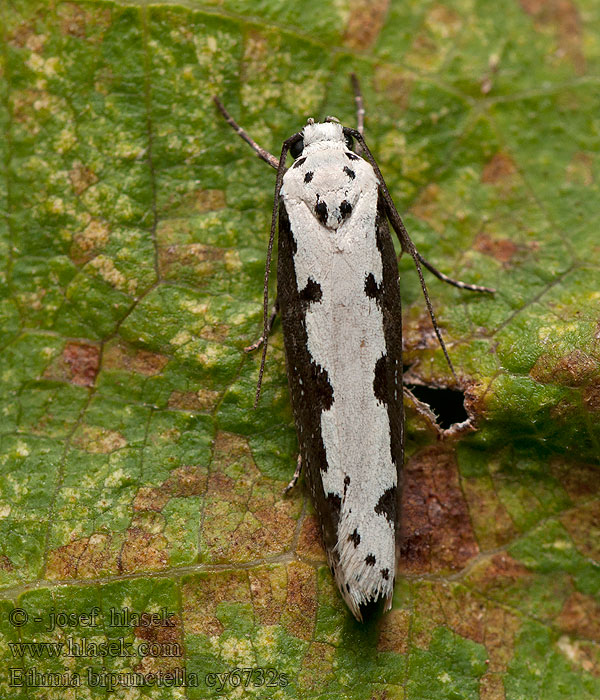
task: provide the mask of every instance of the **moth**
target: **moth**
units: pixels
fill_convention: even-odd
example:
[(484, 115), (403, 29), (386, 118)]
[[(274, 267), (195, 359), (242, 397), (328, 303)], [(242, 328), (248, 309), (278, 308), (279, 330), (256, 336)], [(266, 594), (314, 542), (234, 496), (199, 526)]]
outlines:
[[(398, 267), (388, 221), (398, 236), (403, 250), (413, 257), (433, 325), (451, 370), (456, 378), (439, 330), (422, 274), (421, 263), (439, 278), (462, 289), (483, 292), (494, 290), (453, 280), (437, 270), (417, 252), (396, 209), (379, 168), (363, 138), (364, 108), (357, 77), (352, 76), (357, 110), (357, 129), (345, 127), (334, 117), (328, 117), (320, 124), (309, 118), (304, 128), (284, 141), (279, 159), (262, 148), (236, 123), (216, 96), (213, 100), (227, 122), (277, 173), (265, 274), (262, 336), (247, 351), (263, 346), (256, 401), (260, 393), (269, 334), (278, 310), (281, 315), (289, 386), (300, 451), (292, 486), (303, 467), (318, 517), (325, 551), (339, 590), (357, 621), (372, 615), (374, 609), (391, 607), (399, 542), (404, 440), (402, 325)], [(270, 265), (277, 220), (278, 224), (277, 296), (274, 311), (269, 315), (268, 286)], [(295, 161), (286, 169), (288, 152)]]

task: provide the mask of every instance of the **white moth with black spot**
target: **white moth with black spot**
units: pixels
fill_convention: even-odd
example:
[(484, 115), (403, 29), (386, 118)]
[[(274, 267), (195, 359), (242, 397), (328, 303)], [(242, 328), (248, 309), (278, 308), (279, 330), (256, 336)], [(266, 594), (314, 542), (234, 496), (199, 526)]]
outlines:
[[(385, 610), (391, 608), (399, 535), (403, 456), (402, 326), (397, 261), (388, 226), (388, 220), (415, 261), (434, 327), (451, 368), (431, 307), (420, 268), (420, 262), (440, 278), (465, 290), (494, 291), (449, 279), (421, 257), (410, 240), (377, 165), (362, 137), (363, 101), (353, 75), (359, 125), (357, 130), (344, 127), (333, 117), (320, 124), (310, 118), (304, 128), (284, 142), (279, 160), (260, 147), (238, 126), (216, 97), (215, 102), (228, 123), (277, 173), (273, 213), (265, 278), (263, 335), (249, 350), (264, 345), (257, 392), (258, 401), (269, 333), (277, 310), (281, 312), (289, 384), (300, 449), (299, 467), (303, 465), (320, 525), (328, 560), (340, 592), (358, 621), (383, 602)], [(276, 311), (268, 318), (268, 277), (277, 215), (279, 219)], [(285, 166), (288, 150), (296, 160), (288, 170)], [(355, 139), (366, 160), (351, 150)]]

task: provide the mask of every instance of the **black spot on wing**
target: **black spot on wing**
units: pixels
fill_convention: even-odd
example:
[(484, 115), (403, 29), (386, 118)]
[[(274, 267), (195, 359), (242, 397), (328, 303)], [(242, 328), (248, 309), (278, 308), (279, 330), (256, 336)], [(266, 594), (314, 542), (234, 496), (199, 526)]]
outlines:
[(393, 524), (395, 523), (397, 506), (397, 490), (396, 486), (392, 486), (383, 493), (374, 509), (377, 514), (385, 515), (386, 519)]
[(373, 274), (374, 273), (369, 273), (365, 279), (365, 293), (369, 299), (370, 298), (375, 299), (379, 307), (380, 303), (382, 294), (382, 285), (377, 283)]
[(352, 534), (348, 536), (348, 540), (353, 542), (355, 548), (360, 544), (361, 538), (356, 528)]
[(326, 203), (323, 201), (318, 201), (315, 207), (315, 212), (318, 219), (325, 226), (328, 218), (328, 211)]
[(344, 479), (344, 497), (346, 496), (348, 485), (349, 487), (350, 481), (351, 481), (349, 476), (347, 474)]
[(306, 157), (302, 157), (295, 161), (293, 165), (292, 164), (292, 168), (296, 168), (300, 166), (306, 161)]
[(297, 244), (292, 233), (289, 219), (285, 205), (281, 202), (279, 209), (279, 247), (289, 248), (292, 256), (296, 254), (297, 250)]
[(349, 160), (354, 161), (359, 160), (359, 156), (356, 155), (350, 152), (345, 152), (346, 158), (347, 156)]
[(311, 171), (306, 172), (306, 173), (304, 177), (304, 181), (305, 183), (309, 183), (313, 178), (314, 173)]
[(385, 569), (381, 569), (381, 574), (384, 579), (387, 580), (389, 579), (389, 569), (387, 568), (383, 568)]
[(305, 287), (299, 294), (300, 300), (304, 307), (307, 308), (311, 303), (315, 303), (321, 301), (322, 295), (322, 290), (320, 285), (310, 276)]
[(344, 166), (343, 171), (343, 172), (347, 174), (347, 176), (351, 179), (355, 179), (355, 172), (347, 166)]
[(328, 410), (333, 405), (333, 388), (330, 383), (327, 371), (313, 361), (311, 361), (312, 387), (312, 396), (314, 405), (312, 409), (321, 411)]
[(384, 404), (388, 402), (388, 387), (387, 382), (388, 378), (387, 371), (387, 355), (382, 355), (376, 362), (374, 374), (373, 388), (374, 394), (378, 401)]
[(328, 465), (326, 451), (321, 438), (318, 442), (315, 448), (315, 452), (316, 456), (315, 460), (319, 467), (320, 473), (326, 473), (328, 470)]
[(387, 359), (387, 381), (386, 386), (388, 399), (386, 403), (390, 425), (390, 444), (393, 463), (399, 468), (403, 463), (403, 446), (404, 442), (403, 419), (402, 360), (402, 328), (400, 292), (398, 282), (398, 270), (394, 248), (388, 226), (386, 206), (380, 191), (376, 219), (376, 243), (382, 262), (382, 292), (379, 306), (383, 314), (383, 324)]
[(341, 500), (340, 496), (330, 491), (327, 495), (327, 502), (330, 509), (331, 515), (336, 527), (338, 522), (341, 506)]
[(369, 554), (365, 559), (365, 563), (369, 566), (374, 566), (376, 562), (376, 558), (373, 554)]
[(340, 205), (340, 212), (343, 220), (344, 219), (345, 219), (351, 214), (352, 210), (352, 206), (347, 200), (343, 200)]

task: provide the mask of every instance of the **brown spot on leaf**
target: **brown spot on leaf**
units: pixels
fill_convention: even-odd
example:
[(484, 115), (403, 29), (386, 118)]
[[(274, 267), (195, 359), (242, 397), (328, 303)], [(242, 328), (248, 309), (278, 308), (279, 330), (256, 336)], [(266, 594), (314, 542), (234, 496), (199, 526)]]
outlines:
[(594, 184), (594, 160), (591, 154), (584, 152), (578, 152), (573, 157), (566, 169), (566, 180), (572, 183), (588, 187)]
[(279, 566), (260, 569), (252, 569), (248, 571), (253, 609), (261, 625), (277, 625), (287, 597), (287, 575), (285, 566)]
[(147, 376), (154, 376), (160, 374), (170, 359), (167, 356), (143, 350), (138, 350), (128, 345), (121, 341), (106, 347), (103, 358), (103, 366), (107, 369), (119, 369), (131, 371)]
[[(487, 671), (494, 672), (505, 672), (513, 657), (514, 649), (514, 641), (521, 624), (519, 617), (503, 607), (494, 605), (486, 601), (485, 608), (482, 618), (482, 643), (487, 649), (490, 663)], [(456, 610), (460, 617), (460, 604)]]
[(316, 617), (317, 599), (316, 573), (312, 566), (299, 562), (291, 562), (288, 566), (287, 600), (282, 614), (281, 623), (292, 636), (309, 641), (313, 638)]
[(351, 10), (343, 40), (344, 45), (351, 49), (362, 51), (370, 48), (375, 42), (381, 30), (388, 10), (389, 0), (357, 0), (351, 4)]
[(224, 259), (226, 251), (217, 247), (200, 243), (191, 243), (187, 245), (172, 245), (161, 248), (159, 252), (161, 257), (160, 259), (165, 263), (178, 262), (184, 265), (192, 265), (207, 262), (215, 262)]
[(100, 36), (111, 24), (111, 13), (109, 9), (95, 8), (92, 11), (75, 3), (67, 2), (59, 5), (56, 10), (59, 21), (60, 30), (62, 34), (82, 39), (87, 39), (87, 29), (88, 25), (93, 26), (95, 33), (99, 30)]
[(422, 582), (415, 592), (412, 631), (412, 640), (419, 648), (428, 648), (434, 631), (441, 625), (447, 627), (457, 634), (485, 646), (489, 659), (488, 671), (499, 672), (505, 671), (512, 658), (514, 647), (514, 640), (521, 623), (518, 617), (509, 611), (461, 585), (454, 584)]
[(525, 578), (530, 578), (533, 574), (523, 564), (513, 558), (506, 551), (493, 556), (486, 564), (481, 574), (478, 578), (479, 583), (483, 589), (487, 591), (490, 585), (494, 585), (499, 579), (514, 581)]
[(158, 246), (158, 263), (161, 276), (168, 278), (179, 276), (181, 268), (188, 268), (198, 277), (208, 280), (215, 272), (215, 264), (224, 261), (227, 252), (223, 249), (198, 243), (163, 246)]
[(440, 188), (438, 184), (433, 183), (426, 186), (422, 191), (415, 202), (410, 209), (411, 213), (430, 224), (436, 230), (442, 230), (441, 222), (443, 216), (440, 209)]
[(160, 487), (141, 487), (138, 491), (134, 499), (133, 506), (134, 511), (151, 511), (160, 512), (166, 504), (170, 498), (170, 494), (165, 491)]
[(399, 71), (397, 66), (392, 66), (388, 63), (379, 65), (375, 69), (375, 77), (374, 82), (378, 87), (378, 91), (384, 94), (386, 98), (392, 101), (399, 109), (404, 110), (408, 108), (414, 82), (414, 75), (410, 74), (403, 74)]
[(118, 562), (120, 573), (132, 573), (132, 572), (164, 569), (168, 563), (168, 555), (166, 551), (167, 542), (164, 536), (159, 533), (149, 532), (139, 527), (130, 527), (127, 531), (127, 537), (120, 551)]
[(263, 476), (256, 467), (246, 440), (236, 435), (221, 432), (216, 436), (213, 459), (208, 482), (203, 535), (205, 545), (217, 561), (246, 561), (280, 552), (291, 545), (296, 528), (300, 502), (296, 499), (280, 497), (284, 484)]
[(336, 647), (331, 644), (313, 641), (302, 660), (302, 665), (299, 673), (298, 684), (306, 694), (308, 690), (321, 690), (328, 681), (332, 681), (335, 677), (334, 670), (334, 663)]
[(517, 252), (518, 248), (514, 242), (507, 238), (501, 239), (493, 238), (484, 233), (480, 233), (476, 238), (473, 245), (474, 249), (484, 254), (489, 255), (505, 265), (509, 263)]
[(214, 408), (220, 395), (219, 392), (203, 389), (196, 391), (189, 392), (177, 391), (173, 391), (170, 396), (168, 402), (168, 408), (179, 409), (193, 412), (198, 411), (209, 411)]
[(389, 651), (402, 654), (406, 654), (408, 650), (408, 646), (410, 619), (410, 614), (408, 610), (393, 609), (386, 615), (382, 619), (377, 646), (377, 650), (381, 652)]
[(501, 152), (497, 152), (492, 158), (484, 167), (481, 178), (482, 182), (495, 185), (505, 183), (512, 180), (517, 171), (514, 161), (508, 154)]
[(225, 629), (216, 615), (217, 608), (222, 602), (233, 603), (251, 604), (251, 599), (247, 571), (228, 571), (224, 572), (214, 571), (207, 573), (202, 573), (184, 579), (182, 590), (182, 617), (185, 621), (186, 627), (186, 633), (211, 637), (220, 636)]
[(209, 325), (205, 325), (199, 333), (200, 337), (206, 340), (220, 342), (226, 340), (229, 334), (230, 327), (226, 324), (213, 324)]
[(315, 515), (308, 515), (303, 519), (296, 549), (296, 554), (303, 558), (322, 563), (325, 559), (325, 553), (322, 546), (319, 525)]
[(576, 591), (568, 598), (555, 622), (560, 629), (576, 637), (581, 637), (600, 642), (600, 605), (591, 597)]
[(484, 550), (495, 549), (509, 542), (517, 533), (509, 514), (504, 505), (498, 496), (492, 479), (488, 476), (476, 478), (462, 478), (463, 491), (467, 500), (470, 516), (479, 546)]
[(446, 38), (457, 35), (462, 26), (462, 20), (460, 15), (453, 9), (443, 4), (434, 4), (428, 11), (425, 19), (425, 23), (432, 31), (436, 35)]
[(556, 457), (550, 461), (550, 467), (552, 475), (558, 480), (562, 487), (567, 493), (570, 499), (576, 502), (582, 500), (588, 500), (592, 496), (600, 493), (600, 488), (599, 469), (597, 465), (581, 463), (576, 463), (571, 460)]
[(175, 469), (164, 483), (163, 487), (174, 497), (190, 497), (202, 495), (206, 491), (207, 483), (207, 474), (205, 469), (197, 466), (189, 465)]
[(547, 27), (551, 27), (556, 34), (558, 46), (556, 54), (558, 58), (564, 57), (571, 61), (578, 75), (583, 75), (586, 70), (586, 63), (582, 43), (582, 30), (581, 21), (577, 7), (571, 0), (519, 0), (520, 4), (524, 11), (533, 17), (537, 26), (542, 32)]
[(93, 453), (107, 454), (113, 452), (126, 446), (127, 442), (119, 432), (95, 426), (90, 426), (86, 424), (82, 424), (77, 430), (72, 440), (73, 445), (88, 452)]
[(557, 645), (558, 649), (564, 654), (571, 663), (576, 665), (597, 678), (600, 677), (600, 651), (597, 644), (588, 642), (581, 640), (575, 640), (565, 635), (558, 640)]
[(600, 411), (600, 381), (595, 381), (589, 384), (583, 391), (583, 402), (587, 410), (594, 412)]
[(416, 573), (461, 569), (472, 558), (478, 554), (478, 547), (473, 534), (468, 511), (460, 486), (454, 452), (444, 445), (424, 449), (411, 458), (405, 466), (405, 480), (402, 503), (402, 517), (403, 527), (400, 566), (400, 571)]
[(137, 638), (153, 643), (163, 644), (181, 641), (181, 621), (178, 615), (172, 614), (167, 617), (163, 620), (158, 612), (159, 618), (154, 618), (151, 613), (145, 612), (140, 615), (140, 624), (134, 627), (134, 633)]
[(224, 191), (215, 189), (210, 189), (204, 190), (200, 189), (187, 193), (181, 197), (175, 206), (177, 215), (186, 214), (197, 214), (224, 209), (226, 205), (226, 199)]
[(46, 369), (43, 376), (47, 379), (70, 382), (76, 385), (88, 387), (93, 386), (99, 367), (100, 350), (98, 346), (86, 343), (69, 342), (65, 346), (61, 355), (55, 359)]
[(0, 571), (12, 571), (14, 568), (12, 563), (6, 555), (2, 554), (0, 556)]
[[(584, 556), (592, 559), (600, 564), (600, 501), (596, 500), (582, 505), (578, 508), (567, 512), (561, 516), (561, 521), (569, 533), (576, 547)], [(593, 480), (590, 488), (597, 492), (600, 474), (596, 467), (595, 475), (589, 477)]]
[(94, 385), (95, 380), (99, 367), (100, 349), (94, 345), (70, 342), (72, 343), (67, 343), (63, 351), (63, 359), (70, 369), (72, 383), (81, 386), (89, 387)]
[(566, 355), (558, 358), (551, 354), (545, 353), (540, 356), (530, 371), (530, 376), (539, 383), (547, 383), (558, 384), (566, 386), (577, 387), (587, 383), (593, 374), (598, 374), (600, 369), (598, 362), (579, 349), (575, 349)]
[[(528, 590), (536, 581), (536, 576), (522, 564), (505, 552), (494, 555), (491, 559), (484, 559), (476, 564), (467, 574), (468, 584), (488, 597), (504, 601), (527, 600)], [(564, 599), (564, 592), (565, 582), (564, 578), (556, 577), (552, 586), (548, 586), (548, 598), (552, 597), (551, 605), (555, 605), (556, 600)]]
[(28, 22), (24, 22), (16, 26), (11, 32), (6, 34), (7, 42), (12, 45), (19, 48), (27, 47), (31, 52), (40, 53), (49, 36), (42, 34), (36, 34), (34, 25)]
[(505, 700), (504, 682), (501, 676), (487, 671), (480, 679), (479, 686), (479, 700)]
[(78, 160), (73, 162), (72, 168), (69, 172), (69, 176), (74, 192), (78, 195), (82, 194), (87, 188), (98, 181), (98, 178), (94, 172), (85, 166)]
[(173, 470), (168, 478), (159, 487), (141, 487), (136, 495), (133, 506), (135, 511), (161, 511), (171, 497), (190, 497), (202, 495), (206, 492), (207, 484), (207, 472), (206, 468), (193, 465), (188, 465)]
[(78, 539), (50, 551), (48, 555), (46, 570), (46, 577), (51, 580), (75, 579), (80, 578), (94, 578), (99, 576), (117, 572), (117, 557), (118, 553), (111, 535), (96, 533), (88, 537)]
[(63, 34), (79, 38), (86, 38), (86, 30), (85, 13), (83, 9), (71, 3), (65, 3), (60, 6), (60, 29)]
[(77, 264), (83, 264), (87, 262), (103, 248), (109, 242), (109, 224), (93, 218), (83, 231), (74, 234), (70, 252), (71, 259)]
[(181, 621), (178, 615), (172, 614), (163, 621), (162, 618), (154, 620), (151, 613), (145, 612), (140, 615), (140, 624), (134, 627), (134, 634), (137, 639), (143, 640), (150, 645), (158, 645), (165, 652), (158, 656), (153, 654), (144, 656), (134, 670), (145, 674), (158, 672), (167, 673), (181, 666), (184, 651)]

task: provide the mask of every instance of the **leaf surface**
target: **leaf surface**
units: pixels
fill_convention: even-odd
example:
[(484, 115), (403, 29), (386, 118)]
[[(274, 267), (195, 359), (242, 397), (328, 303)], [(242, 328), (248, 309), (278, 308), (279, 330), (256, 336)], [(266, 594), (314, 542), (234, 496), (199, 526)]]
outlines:
[[(1, 695), (17, 699), (77, 697), (63, 686), (79, 673), (83, 697), (104, 698), (113, 683), (117, 697), (204, 698), (217, 696), (516, 700), (600, 697), (600, 479), (600, 248), (598, 243), (600, 162), (600, 16), (593, 0), (557, 2), (305, 2), (133, 3), (6, 0), (1, 11), (0, 150), (0, 323), (0, 619)], [(317, 535), (315, 516), (301, 487), (284, 499), (280, 493), (293, 472), (297, 446), (288, 397), (281, 332), (274, 327), (261, 403), (252, 411), (259, 357), (242, 353), (260, 327), (262, 283), (274, 177), (217, 115), (211, 97), (215, 93), (258, 142), (273, 152), (310, 117), (330, 115), (355, 124), (349, 72), (360, 75), (367, 108), (367, 138), (419, 252), (450, 276), (498, 288), (495, 296), (470, 294), (432, 280), (429, 289), (477, 430), (440, 441), (432, 422), (408, 403), (404, 543), (392, 611), (374, 625), (356, 624), (334, 587)], [(411, 261), (400, 262), (408, 373), (413, 381), (441, 388), (453, 384), (431, 329)], [(62, 688), (18, 681), (33, 670), (61, 675)], [(123, 688), (123, 674), (136, 670), (147, 685)], [(29, 648), (15, 645), (32, 642), (65, 645)]]

